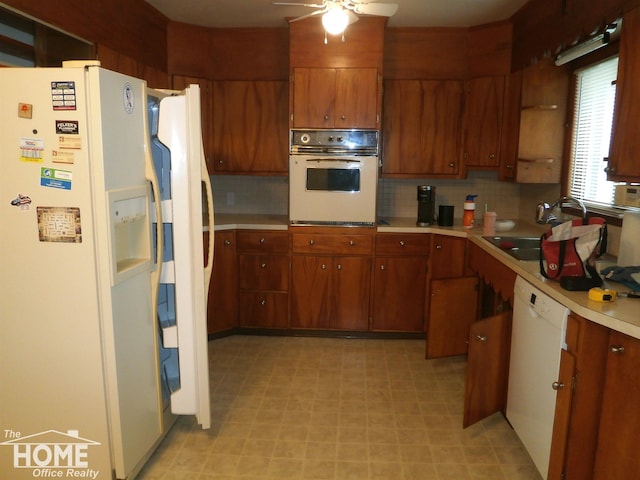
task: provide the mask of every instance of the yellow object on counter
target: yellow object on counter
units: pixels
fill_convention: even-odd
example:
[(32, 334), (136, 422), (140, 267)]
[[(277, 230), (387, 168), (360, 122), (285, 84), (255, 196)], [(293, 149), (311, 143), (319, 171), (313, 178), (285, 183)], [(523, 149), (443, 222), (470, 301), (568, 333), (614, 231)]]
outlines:
[(591, 288), (588, 293), (589, 299), (594, 301), (601, 302), (611, 302), (616, 301), (617, 297), (617, 291), (608, 289), (604, 289), (596, 287), (597, 288)]

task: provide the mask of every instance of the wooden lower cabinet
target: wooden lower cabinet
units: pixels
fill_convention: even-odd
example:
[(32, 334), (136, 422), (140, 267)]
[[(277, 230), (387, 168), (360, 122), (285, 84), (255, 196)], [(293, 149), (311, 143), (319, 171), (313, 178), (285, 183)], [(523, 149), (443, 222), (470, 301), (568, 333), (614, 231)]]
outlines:
[(640, 457), (637, 451), (638, 442), (640, 438), (640, 416), (638, 411), (640, 404), (640, 382), (637, 377), (640, 370), (640, 340), (628, 336), (619, 332), (611, 332), (607, 349), (606, 368), (594, 471), (594, 480), (621, 480), (640, 478)]
[[(214, 262), (208, 297), (207, 330), (209, 334), (230, 330), (236, 326), (237, 312), (237, 275), (235, 230), (228, 231), (217, 231), (214, 235)], [(204, 233), (204, 239), (205, 249), (208, 244), (208, 233)]]
[(332, 256), (294, 255), (292, 259), (291, 308), (291, 328), (354, 330), (366, 331), (368, 327), (368, 311), (370, 286), (371, 257)]
[(501, 314), (486, 318), (473, 323), (470, 328), (468, 340), (468, 351), (463, 423), (465, 428), (499, 411), (503, 411), (506, 405), (510, 348), (511, 322), (512, 312), (508, 311)]
[(476, 320), (478, 293), (478, 277), (468, 277), (431, 280), (431, 289), (429, 315), (427, 330), (427, 358), (467, 354), (467, 342), (470, 326)]
[(409, 332), (424, 332), (425, 306), (429, 262), (430, 234), (403, 234), (381, 233), (376, 236), (376, 241), (371, 304), (371, 330), (376, 331)]
[(289, 298), (287, 293), (250, 291), (241, 291), (239, 294), (239, 308), (238, 323), (240, 327), (276, 328), (281, 329), (288, 327), (288, 306)]

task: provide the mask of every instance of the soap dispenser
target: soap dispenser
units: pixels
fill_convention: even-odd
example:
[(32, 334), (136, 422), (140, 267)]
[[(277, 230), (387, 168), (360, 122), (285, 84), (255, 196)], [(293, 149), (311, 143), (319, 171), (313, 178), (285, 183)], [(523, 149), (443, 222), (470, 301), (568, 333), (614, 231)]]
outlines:
[(475, 198), (479, 195), (467, 195), (464, 204), (463, 223), (463, 227), (468, 228), (472, 228), (475, 224), (475, 207), (476, 209)]

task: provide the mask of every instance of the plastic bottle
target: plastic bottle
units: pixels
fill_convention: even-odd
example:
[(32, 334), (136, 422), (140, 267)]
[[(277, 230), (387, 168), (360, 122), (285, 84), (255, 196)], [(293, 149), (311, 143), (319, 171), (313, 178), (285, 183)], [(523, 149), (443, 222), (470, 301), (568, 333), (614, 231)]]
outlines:
[(463, 227), (468, 228), (472, 228), (475, 223), (475, 207), (476, 209), (475, 198), (479, 195), (467, 195), (464, 204), (463, 223)]

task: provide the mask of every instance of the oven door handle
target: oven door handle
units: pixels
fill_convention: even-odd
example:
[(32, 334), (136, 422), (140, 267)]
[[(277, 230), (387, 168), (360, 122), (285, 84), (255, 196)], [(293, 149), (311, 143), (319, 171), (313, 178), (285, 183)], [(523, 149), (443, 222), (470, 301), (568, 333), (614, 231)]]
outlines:
[(341, 163), (361, 163), (361, 161), (359, 160), (346, 159), (334, 158), (321, 158), (317, 159), (307, 159), (306, 162), (313, 162), (318, 163), (322, 162)]

